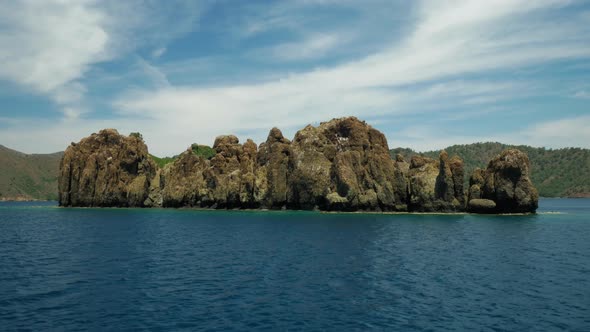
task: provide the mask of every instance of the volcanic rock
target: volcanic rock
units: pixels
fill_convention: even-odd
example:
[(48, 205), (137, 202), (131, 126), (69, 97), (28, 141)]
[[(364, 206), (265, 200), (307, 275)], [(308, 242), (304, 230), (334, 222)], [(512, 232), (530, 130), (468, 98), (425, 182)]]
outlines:
[(209, 169), (209, 161), (200, 156), (195, 155), (190, 147), (184, 152), (172, 163), (165, 166), (160, 175), (160, 186), (162, 194), (162, 205), (165, 207), (199, 207), (208, 193), (207, 184), (204, 172)]
[(468, 203), (468, 208), (471, 212), (480, 213), (494, 213), (496, 210), (496, 204), (493, 200), (485, 199), (471, 199)]
[(485, 183), (484, 175), (485, 177), (485, 171), (477, 167), (473, 172), (470, 178), (469, 183), (469, 189), (468, 196), (470, 200), (475, 199), (480, 199), (482, 196), (482, 188)]
[[(515, 149), (509, 149), (504, 151), (490, 161), (485, 171), (476, 170), (472, 176), (470, 182), (470, 201), (479, 198), (487, 199), (493, 201), (496, 205), (493, 213), (534, 213), (538, 206), (538, 193), (530, 179), (530, 162), (527, 155), (519, 150)], [(476, 212), (476, 208), (471, 210)]]
[(429, 212), (436, 211), (434, 206), (436, 181), (439, 173), (439, 163), (431, 158), (420, 156), (413, 156), (411, 159), (409, 171), (409, 211)]
[[(140, 135), (123, 136), (113, 129), (106, 129), (71, 145), (66, 151), (61, 162), (59, 182), (60, 206), (83, 206), (198, 207), (222, 209), (312, 209), (342, 211), (385, 211), (440, 212), (464, 211), (466, 207), (463, 183), (463, 161), (455, 156), (450, 158), (444, 150), (437, 160), (415, 155), (408, 164), (400, 154), (394, 160), (390, 157), (387, 141), (382, 133), (354, 117), (346, 117), (325, 122), (316, 127), (309, 125), (297, 132), (292, 142), (285, 138), (278, 128), (271, 129), (266, 140), (258, 146), (250, 139), (241, 145), (236, 136), (226, 135), (217, 137), (213, 146), (214, 155), (198, 153), (192, 146), (162, 168), (158, 168), (151, 159)], [(486, 213), (531, 212), (537, 208), (538, 195), (529, 178), (530, 165), (527, 156), (516, 150), (508, 150), (491, 161), (486, 170), (476, 170), (470, 178), (468, 210), (475, 212)]]
[(60, 164), (60, 174), (58, 183), (59, 191), (59, 205), (65, 206), (133, 207), (143, 206), (149, 192), (150, 183), (155, 175), (157, 167), (149, 157), (146, 145), (140, 137), (120, 135), (115, 129), (105, 129), (81, 140), (78, 144), (73, 143), (66, 150)]
[(359, 210), (371, 210), (392, 211), (396, 210), (396, 201), (394, 187), (394, 163), (389, 154), (389, 149), (385, 137), (382, 133), (354, 117), (347, 117), (321, 123), (318, 127), (308, 126), (298, 132), (292, 144), (292, 160), (293, 170), (290, 180), (292, 194), (290, 201), (292, 207), (307, 209), (313, 208), (350, 211)]
[(422, 156), (416, 156), (412, 157), (409, 171), (409, 210), (423, 212), (439, 212), (464, 211), (465, 207), (465, 199), (463, 189), (463, 164), (462, 160), (455, 156), (449, 159), (447, 152), (443, 150), (440, 154), (438, 161)]
[(290, 194), (289, 179), (292, 168), (291, 161), (292, 150), (291, 149), (291, 143), (288, 139), (284, 138), (282, 132), (277, 128), (272, 128), (269, 133), (266, 142), (259, 144), (254, 180), (254, 200), (263, 207), (271, 209), (277, 209), (286, 208), (289, 192)]
[(394, 193), (396, 200), (396, 210), (401, 211), (408, 211), (409, 195), (409, 174), (410, 164), (406, 162), (401, 154), (397, 154), (396, 159), (394, 163), (394, 179), (393, 181)]

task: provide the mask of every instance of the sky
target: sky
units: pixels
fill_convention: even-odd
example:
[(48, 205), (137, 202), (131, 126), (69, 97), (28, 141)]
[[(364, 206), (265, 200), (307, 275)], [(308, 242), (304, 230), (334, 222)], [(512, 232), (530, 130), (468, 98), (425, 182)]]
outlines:
[(292, 138), (298, 129), (337, 117), (356, 116), (386, 134), (390, 147), (408, 147), (421, 151), (440, 149), (450, 145), (490, 141), (553, 148), (590, 146), (590, 0), (420, 0), (416, 1), (348, 0), (282, 0), (278, 1), (200, 0), (99, 0), (0, 0), (0, 144), (27, 153), (47, 153), (64, 150), (69, 144), (104, 128), (117, 128), (120, 133), (141, 132), (152, 154), (167, 157), (182, 152), (192, 143), (212, 145), (216, 135), (236, 134), (243, 143), (248, 137), (263, 143), (271, 127), (279, 127), (287, 138)]

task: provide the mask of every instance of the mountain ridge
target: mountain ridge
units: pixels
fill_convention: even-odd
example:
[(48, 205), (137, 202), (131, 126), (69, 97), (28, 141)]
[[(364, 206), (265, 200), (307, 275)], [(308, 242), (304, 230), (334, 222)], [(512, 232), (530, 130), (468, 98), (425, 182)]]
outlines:
[(0, 200), (16, 200), (20, 201), (27, 200), (54, 200), (58, 198), (57, 184), (57, 180), (59, 169), (59, 164), (64, 152), (58, 152), (46, 154), (28, 154), (0, 145)]

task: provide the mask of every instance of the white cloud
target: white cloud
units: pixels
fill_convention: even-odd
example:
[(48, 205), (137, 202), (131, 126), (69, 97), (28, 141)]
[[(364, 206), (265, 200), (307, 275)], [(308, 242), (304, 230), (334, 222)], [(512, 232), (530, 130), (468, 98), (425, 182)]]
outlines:
[(315, 59), (321, 58), (338, 45), (339, 45), (341, 41), (337, 36), (328, 34), (317, 34), (298, 42), (289, 42), (280, 44), (272, 47), (269, 51), (276, 59), (284, 61), (293, 61)]
[(578, 116), (580, 117), (569, 118), (552, 121), (548, 121), (532, 125), (526, 129), (521, 133), (515, 134), (511, 137), (506, 138), (512, 142), (523, 142), (519, 144), (532, 144), (536, 146), (543, 146), (555, 148), (564, 147), (583, 147), (590, 148), (590, 116)]
[[(66, 118), (81, 112), (71, 110), (83, 108), (86, 89), (81, 80), (93, 64), (110, 60), (146, 43), (155, 42), (161, 43), (189, 30), (199, 13), (196, 1), (175, 1), (169, 8), (173, 8), (171, 13), (163, 13), (154, 3), (138, 0), (122, 1), (108, 0), (103, 1), (91, 0), (47, 0), (43, 1), (3, 1), (0, 14), (0, 78), (30, 89), (32, 93), (48, 95), (61, 107)], [(145, 38), (136, 38), (141, 31), (145, 34)]]
[(576, 98), (586, 99), (590, 99), (590, 92), (583, 90), (577, 92), (572, 96)]
[(428, 125), (412, 126), (395, 133), (391, 133), (390, 147), (409, 147), (422, 152), (442, 149), (455, 144), (468, 144), (476, 142), (498, 142), (517, 145), (528, 145), (536, 147), (558, 148), (569, 147), (575, 147), (590, 148), (590, 116), (579, 116), (570, 118), (546, 121), (529, 125), (515, 132), (503, 132), (499, 129), (497, 133), (485, 135), (461, 135), (454, 131)]
[[(415, 113), (424, 112), (423, 106), (440, 106), (441, 101), (469, 104), (489, 104), (501, 99), (516, 98), (527, 91), (508, 81), (484, 83), (467, 79), (459, 84), (454, 78), (461, 75), (484, 74), (492, 70), (506, 70), (559, 60), (590, 57), (590, 29), (583, 14), (560, 19), (542, 15), (551, 12), (568, 2), (561, 1), (503, 1), (491, 2), (475, 1), (424, 1), (421, 6), (419, 21), (414, 30), (408, 37), (379, 52), (345, 64), (292, 75), (263, 83), (216, 87), (174, 87), (123, 94), (115, 104), (122, 114), (148, 117), (168, 128), (183, 131), (194, 130), (196, 138), (201, 139), (239, 130), (263, 136), (267, 129), (273, 126), (292, 128), (338, 116), (355, 115), (365, 118), (393, 115), (408, 111), (408, 105)], [(153, 146), (158, 150), (167, 150), (171, 144), (168, 139)], [(206, 128), (192, 129), (200, 123), (207, 123)], [(557, 31), (552, 29), (557, 23), (563, 26)], [(531, 33), (529, 26), (535, 26), (535, 34)]]
[(31, 87), (42, 93), (50, 93), (62, 86), (81, 77), (90, 64), (105, 60), (110, 57), (106, 49), (110, 37), (103, 27), (106, 17), (88, 1), (63, 1), (16, 1), (4, 2), (0, 17), (4, 28), (0, 37), (0, 60), (3, 64), (0, 68), (0, 77)]
[[(153, 153), (164, 155), (175, 154), (194, 141), (211, 144), (216, 135), (228, 133), (252, 134), (259, 143), (273, 125), (284, 129), (286, 136), (292, 136), (295, 129), (334, 117), (352, 115), (375, 120), (413, 114), (433, 112), (442, 107), (474, 105), (490, 111), (495, 102), (531, 94), (530, 82), (513, 82), (507, 77), (483, 79), (489, 71), (504, 72), (549, 62), (590, 57), (590, 23), (588, 14), (574, 12), (566, 17), (551, 14), (571, 2), (542, 0), (532, 2), (523, 0), (475, 1), (433, 1), (420, 1), (416, 21), (412, 20), (404, 39), (393, 39), (378, 51), (352, 61), (268, 80), (218, 86), (171, 86), (160, 68), (141, 60), (138, 65), (156, 84), (155, 88), (123, 92), (114, 103), (122, 118), (105, 122), (85, 122), (81, 120), (41, 127), (36, 135), (51, 142), (49, 133), (66, 133), (70, 141), (103, 127), (115, 126), (123, 131), (142, 131)], [(300, 44), (283, 44), (275, 48), (276, 54), (287, 58), (300, 59), (341, 47), (335, 34), (314, 39), (314, 35)], [(412, 128), (417, 137), (406, 136), (414, 142), (412, 147), (424, 148), (493, 139), (495, 134), (479, 137), (458, 135), (452, 132), (447, 135), (434, 135), (425, 128)], [(527, 135), (511, 136), (509, 132), (498, 138), (523, 139), (518, 143), (551, 144), (554, 140), (567, 143), (567, 138), (556, 139), (554, 134), (542, 128), (530, 127)], [(398, 146), (396, 138), (403, 137), (403, 133), (388, 133), (391, 146)], [(0, 141), (8, 139), (10, 131), (2, 131)], [(575, 136), (569, 137), (580, 145), (586, 143)], [(275, 23), (263, 26), (268, 30)], [(553, 140), (544, 140), (545, 135)]]
[(156, 88), (166, 88), (171, 86), (165, 74), (156, 67), (147, 62), (146, 60), (139, 58), (137, 62), (137, 65), (145, 77), (147, 77)]
[(165, 47), (159, 47), (161, 48), (154, 49), (151, 54), (152, 57), (155, 58), (160, 58), (167, 50), (167, 48)]

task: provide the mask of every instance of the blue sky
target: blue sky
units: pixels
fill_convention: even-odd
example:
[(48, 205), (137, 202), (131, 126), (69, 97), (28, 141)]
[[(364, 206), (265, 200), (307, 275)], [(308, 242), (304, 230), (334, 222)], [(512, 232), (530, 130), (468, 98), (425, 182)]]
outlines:
[(560, 0), (520, 0), (394, 1), (368, 0), (232, 1), (49, 0), (45, 1), (2, 1), (0, 24), (0, 144), (32, 154), (63, 150), (70, 143), (108, 126), (125, 133), (140, 131), (153, 154), (164, 156), (180, 153), (193, 142), (211, 145), (217, 135), (234, 133), (242, 140), (264, 141), (270, 128), (277, 125), (289, 139), (300, 128), (336, 117), (353, 115), (363, 119), (386, 134), (390, 147), (410, 147), (422, 151), (481, 141), (496, 141), (554, 148), (574, 146), (590, 148), (590, 1)]

